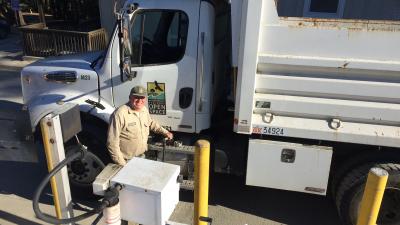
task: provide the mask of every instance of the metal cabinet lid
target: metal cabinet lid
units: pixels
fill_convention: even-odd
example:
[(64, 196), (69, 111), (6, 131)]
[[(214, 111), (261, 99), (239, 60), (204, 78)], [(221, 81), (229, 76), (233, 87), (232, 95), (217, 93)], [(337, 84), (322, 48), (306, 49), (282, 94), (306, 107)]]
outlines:
[(139, 158), (132, 158), (120, 171), (111, 181), (114, 183), (118, 183), (123, 185), (127, 188), (142, 189), (145, 191), (150, 191), (157, 192), (161, 193), (171, 179), (176, 179), (180, 171), (180, 167), (176, 165), (155, 161)]

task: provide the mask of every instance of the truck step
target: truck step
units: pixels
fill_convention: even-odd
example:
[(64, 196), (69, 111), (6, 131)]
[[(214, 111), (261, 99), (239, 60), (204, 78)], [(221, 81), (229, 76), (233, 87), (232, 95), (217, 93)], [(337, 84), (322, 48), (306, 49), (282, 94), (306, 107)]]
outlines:
[(194, 180), (182, 180), (182, 183), (180, 183), (180, 189), (189, 190), (193, 191), (194, 189)]
[[(194, 155), (195, 151), (195, 147), (194, 146), (182, 145), (178, 146), (166, 145), (165, 147), (165, 151), (169, 153), (174, 153), (187, 154)], [(148, 150), (150, 150), (162, 152), (163, 150), (163, 144), (161, 143), (150, 143), (152, 144), (148, 144)]]

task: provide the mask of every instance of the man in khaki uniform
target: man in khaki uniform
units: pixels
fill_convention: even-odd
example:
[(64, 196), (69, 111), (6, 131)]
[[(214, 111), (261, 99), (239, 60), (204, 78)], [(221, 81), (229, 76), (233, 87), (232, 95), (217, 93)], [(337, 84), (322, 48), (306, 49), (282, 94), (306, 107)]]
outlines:
[(136, 86), (131, 89), (129, 97), (129, 102), (117, 108), (111, 116), (110, 119), (107, 142), (107, 148), (114, 163), (124, 166), (128, 160), (136, 156), (142, 156), (147, 149), (147, 144), (149, 132), (151, 130), (156, 133), (162, 134), (169, 139), (173, 139), (173, 134), (162, 127), (154, 120), (150, 116), (148, 110), (145, 106), (146, 98), (146, 89), (141, 86)]

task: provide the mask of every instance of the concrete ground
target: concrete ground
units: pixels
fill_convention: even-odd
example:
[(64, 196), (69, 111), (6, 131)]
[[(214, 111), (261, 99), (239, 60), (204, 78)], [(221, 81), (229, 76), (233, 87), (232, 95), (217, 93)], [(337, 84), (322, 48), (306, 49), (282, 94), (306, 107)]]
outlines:
[(13, 70), (18, 70), (31, 63), (35, 61), (35, 57), (23, 57), (22, 42), (20, 33), (14, 28), (12, 28), (12, 31), (9, 36), (5, 39), (0, 40), (0, 68), (2, 69)]
[[(25, 121), (21, 111), (22, 96), (19, 78), (19, 72), (22, 67), (33, 61), (22, 61), (22, 44), (19, 34), (14, 32), (5, 40), (0, 40), (0, 178), (0, 224), (4, 225), (13, 224), (22, 224), (27, 225), (46, 224), (35, 217), (32, 208), (32, 196), (41, 179), (48, 173), (42, 156), (35, 158), (37, 151), (35, 146), (23, 143), (18, 136), (17, 125)], [(285, 191), (244, 186), (243, 178), (223, 175), (216, 175), (211, 183), (209, 213), (214, 225), (276, 225), (280, 224), (299, 225), (340, 225), (335, 209), (331, 201), (324, 197)], [(170, 219), (181, 223), (191, 224), (193, 217), (193, 193), (189, 191), (180, 191), (180, 201)], [(54, 209), (50, 192), (48, 189), (41, 199), (41, 209), (47, 213), (54, 215)], [(94, 202), (75, 202), (75, 214), (80, 214), (94, 206)], [(92, 224), (95, 219), (94, 216), (77, 224)], [(40, 162), (31, 162), (38, 159)]]

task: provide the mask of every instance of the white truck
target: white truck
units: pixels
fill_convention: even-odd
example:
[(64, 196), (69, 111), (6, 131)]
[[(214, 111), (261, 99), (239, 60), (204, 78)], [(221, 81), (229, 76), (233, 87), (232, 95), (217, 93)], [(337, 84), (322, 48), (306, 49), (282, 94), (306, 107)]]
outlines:
[[(344, 224), (355, 224), (359, 205), (367, 173), (372, 166), (385, 168), (390, 174), (378, 222), (385, 225), (400, 223), (400, 47), (400, 22), (396, 21), (400, 7), (394, 1), (366, 6), (367, 2), (354, 0), (319, 1), (315, 0), (234, 0), (230, 1), (190, 0), (128, 0), (121, 9), (118, 21), (105, 51), (43, 59), (26, 67), (21, 72), (24, 104), (29, 108), (32, 127), (37, 133), (39, 120), (59, 105), (68, 102), (80, 104), (83, 127), (80, 138), (94, 155), (82, 161), (72, 163), (68, 169), (73, 187), (88, 187), (102, 168), (102, 162), (109, 162), (105, 145), (108, 120), (115, 108), (127, 102), (130, 89), (136, 85), (142, 85), (148, 89), (148, 107), (152, 117), (174, 132), (177, 139), (187, 146), (200, 137), (210, 138), (212, 145), (213, 171), (245, 175), (247, 185), (333, 196)], [(169, 160), (191, 162), (191, 155), (180, 154), (175, 158), (169, 155)], [(74, 143), (70, 141), (66, 150), (73, 151)]]

